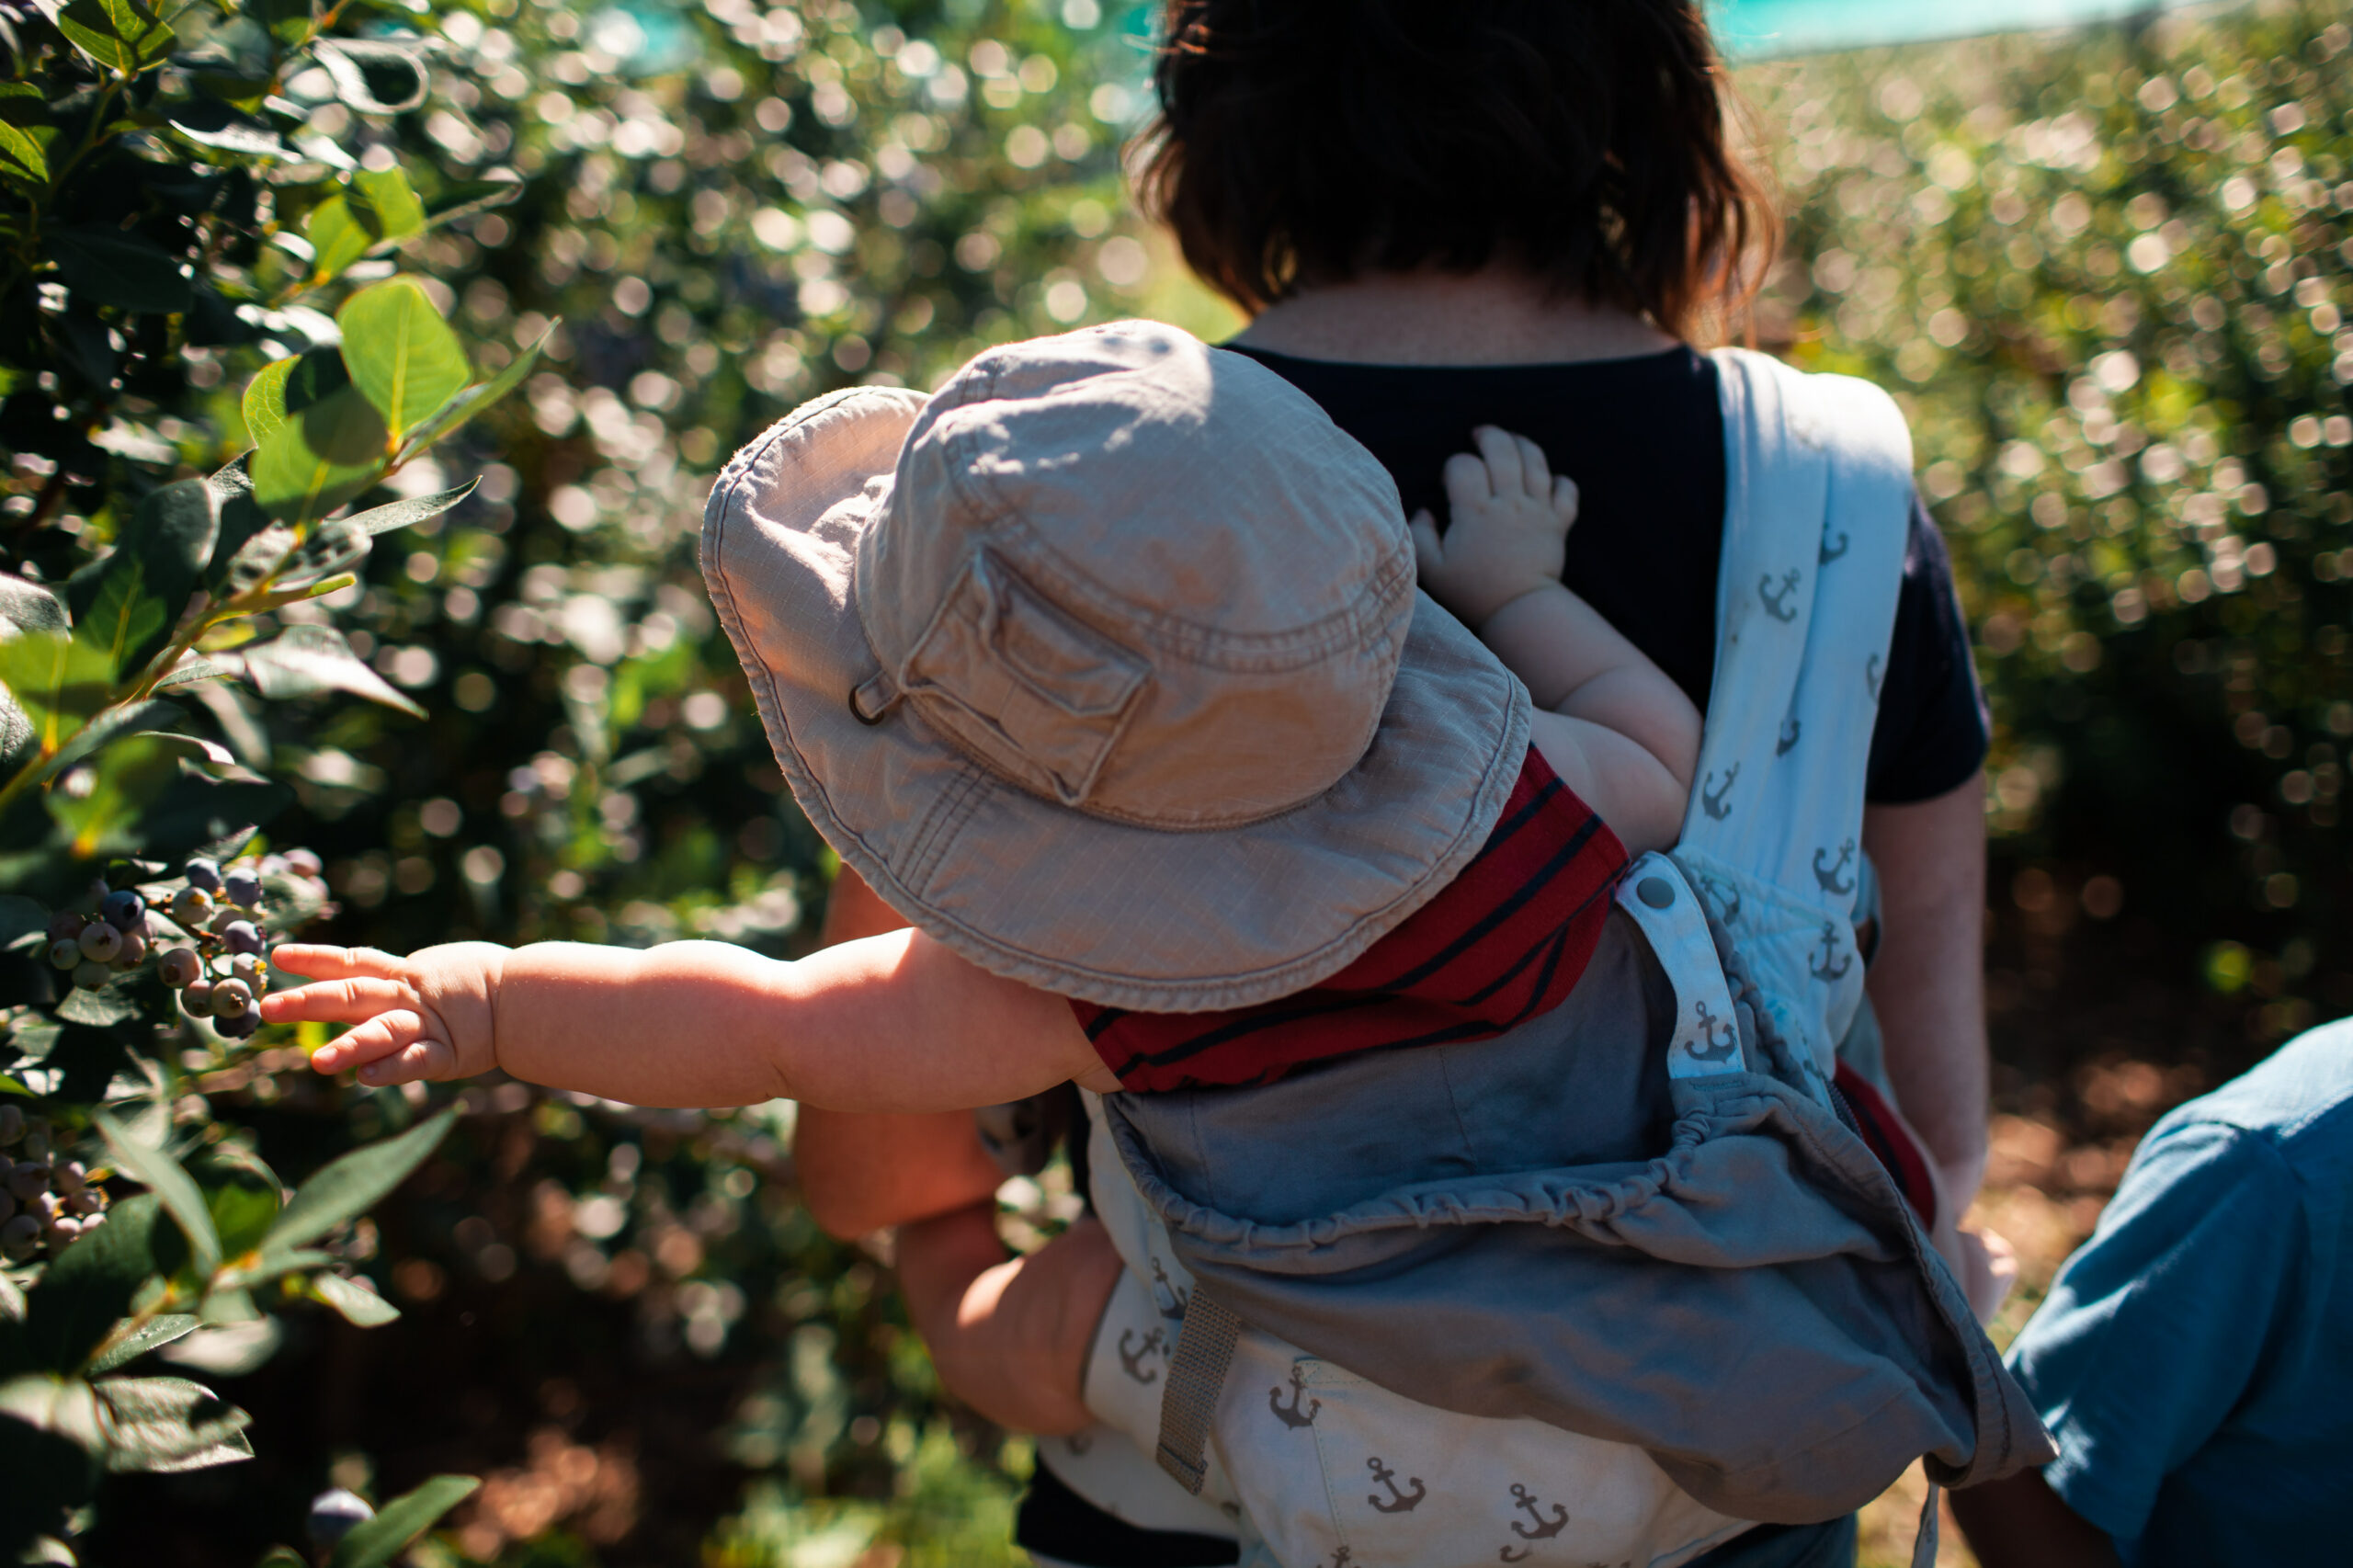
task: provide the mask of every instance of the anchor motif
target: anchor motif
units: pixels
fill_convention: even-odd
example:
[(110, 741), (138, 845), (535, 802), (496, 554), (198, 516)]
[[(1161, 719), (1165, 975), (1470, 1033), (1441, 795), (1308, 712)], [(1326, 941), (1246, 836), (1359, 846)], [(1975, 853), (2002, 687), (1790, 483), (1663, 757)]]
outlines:
[(1793, 717), (1783, 722), (1776, 745), (1776, 756), (1784, 756), (1793, 749), (1799, 741), (1802, 731), (1802, 722)]
[(1511, 1545), (1506, 1545), (1499, 1550), (1499, 1559), (1506, 1563), (1520, 1562), (1532, 1554), (1532, 1549), (1521, 1548), (1515, 1550)]
[(1376, 1483), (1385, 1487), (1391, 1494), (1391, 1500), (1383, 1501), (1377, 1494), (1368, 1494), (1368, 1503), (1378, 1511), (1387, 1514), (1410, 1512), (1425, 1498), (1427, 1490), (1419, 1477), (1409, 1478), (1410, 1494), (1402, 1491), (1395, 1485), (1395, 1471), (1376, 1456), (1369, 1459), (1367, 1462)]
[(1699, 880), (1703, 889), (1718, 906), (1720, 919), (1727, 926), (1737, 922), (1742, 907), (1742, 900), (1736, 889), (1714, 877), (1701, 876)]
[(1828, 529), (1825, 526), (1824, 537), (1818, 556), (1818, 563), (1826, 564), (1842, 557), (1847, 551), (1850, 542), (1848, 534), (1843, 530), (1839, 531), (1835, 548), (1831, 545)]
[[(1302, 1372), (1296, 1364), (1290, 1370), (1291, 1402), (1287, 1407), (1281, 1401), (1281, 1389), (1269, 1388), (1269, 1409), (1287, 1426), (1294, 1429), (1311, 1426), (1321, 1408), (1321, 1400), (1306, 1397)], [(1302, 1413), (1302, 1403), (1306, 1407)]]
[(1550, 1539), (1558, 1535), (1571, 1517), (1563, 1505), (1552, 1504), (1553, 1517), (1548, 1521), (1544, 1519), (1540, 1500), (1524, 1485), (1515, 1483), (1511, 1488), (1518, 1507), (1526, 1510), (1536, 1523), (1533, 1528), (1512, 1520), (1512, 1531), (1525, 1540)]
[(1686, 1049), (1691, 1057), (1703, 1062), (1717, 1063), (1733, 1060), (1738, 1052), (1738, 1036), (1736, 1025), (1730, 1021), (1714, 1018), (1705, 1000), (1694, 1003), (1704, 1048), (1698, 1042), (1689, 1043)]
[[(1823, 925), (1822, 955), (1811, 964), (1811, 972), (1818, 981), (1834, 982), (1843, 979), (1852, 967), (1852, 957), (1839, 952), (1836, 938), (1835, 923), (1826, 921)], [(1834, 957), (1836, 960), (1836, 967), (1831, 966)]]
[(1151, 1259), (1152, 1271), (1154, 1278), (1154, 1294), (1156, 1309), (1163, 1317), (1174, 1321), (1183, 1321), (1189, 1302), (1189, 1291), (1180, 1291), (1173, 1287), (1160, 1260), (1155, 1256)]
[(1852, 860), (1856, 848), (1855, 840), (1850, 837), (1843, 842), (1835, 863), (1826, 869), (1822, 864), (1822, 857), (1829, 851), (1825, 848), (1817, 849), (1813, 858), (1813, 869), (1818, 883), (1825, 892), (1837, 896), (1851, 894), (1857, 886), (1851, 879), (1841, 882), (1840, 875)]
[(1340, 1545), (1336, 1551), (1334, 1557), (1328, 1565), (1319, 1562), (1316, 1568), (1348, 1568), (1352, 1562), (1352, 1549), (1346, 1545)]
[(1119, 1357), (1128, 1375), (1139, 1384), (1148, 1386), (1158, 1380), (1158, 1369), (1144, 1369), (1142, 1363), (1154, 1353), (1164, 1350), (1166, 1343), (1165, 1330), (1155, 1327), (1131, 1351), (1130, 1341), (1134, 1337), (1132, 1329), (1122, 1329), (1118, 1350)]
[(1867, 683), (1871, 698), (1875, 700), (1879, 699), (1883, 673), (1883, 661), (1881, 655), (1873, 653), (1867, 662)]
[(1729, 814), (1727, 797), (1739, 771), (1740, 764), (1736, 760), (1725, 770), (1722, 786), (1717, 786), (1715, 770), (1710, 770), (1704, 780), (1701, 801), (1703, 809), (1711, 819), (1721, 821)]
[(1795, 620), (1798, 612), (1795, 607), (1788, 603), (1801, 581), (1801, 573), (1793, 568), (1783, 575), (1779, 587), (1776, 590), (1769, 574), (1760, 577), (1759, 595), (1768, 613), (1776, 620), (1787, 623)]

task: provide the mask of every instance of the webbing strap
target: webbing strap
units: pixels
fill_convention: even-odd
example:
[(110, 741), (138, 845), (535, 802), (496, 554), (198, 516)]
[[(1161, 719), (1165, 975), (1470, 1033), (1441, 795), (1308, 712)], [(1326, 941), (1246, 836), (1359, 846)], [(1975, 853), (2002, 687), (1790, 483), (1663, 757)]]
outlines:
[(1233, 1358), (1241, 1324), (1237, 1317), (1197, 1283), (1188, 1298), (1164, 1392), (1155, 1460), (1192, 1495), (1201, 1493), (1206, 1472), (1206, 1448), (1218, 1401)]
[(1927, 1484), (1927, 1492), (1920, 1515), (1910, 1568), (1936, 1568), (1939, 1541), (1940, 1520), (1938, 1505), (1941, 1488), (1931, 1479)]

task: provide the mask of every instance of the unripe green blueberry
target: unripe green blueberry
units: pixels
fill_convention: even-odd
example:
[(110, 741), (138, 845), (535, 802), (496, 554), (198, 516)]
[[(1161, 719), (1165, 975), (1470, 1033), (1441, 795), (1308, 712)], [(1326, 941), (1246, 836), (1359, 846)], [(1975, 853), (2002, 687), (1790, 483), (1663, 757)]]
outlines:
[(244, 1014), (252, 1007), (254, 1000), (252, 989), (240, 980), (230, 978), (216, 983), (212, 987), (211, 1005), (213, 1016), (221, 1019), (233, 1019)]
[(0, 1103), (0, 1146), (14, 1144), (25, 1135), (27, 1123), (23, 1113), (17, 1106)]
[(212, 915), (214, 907), (211, 896), (201, 888), (192, 886), (174, 895), (170, 908), (173, 918), (183, 926), (192, 931), (203, 925)]
[(51, 915), (48, 927), (48, 935), (51, 941), (76, 937), (87, 921), (85, 915), (67, 910), (60, 910)]
[(180, 993), (183, 1008), (189, 1017), (200, 1018), (210, 1017), (213, 985), (210, 981), (199, 979), (188, 984)]
[(84, 961), (79, 940), (70, 937), (51, 942), (48, 956), (52, 965), (62, 970), (72, 970)]
[(319, 1549), (330, 1551), (353, 1529), (374, 1517), (374, 1510), (362, 1499), (349, 1491), (338, 1488), (319, 1494), (311, 1504), (306, 1527), (312, 1540)]
[(38, 1249), (41, 1226), (40, 1221), (31, 1214), (19, 1214), (0, 1227), (0, 1256), (11, 1262), (22, 1262), (29, 1258)]
[(113, 966), (119, 970), (128, 970), (135, 968), (144, 961), (148, 954), (148, 944), (144, 936), (135, 933), (127, 933), (122, 937), (120, 947), (113, 961)]
[(176, 948), (165, 951), (160, 956), (157, 965), (158, 976), (166, 986), (175, 989), (186, 987), (201, 977), (203, 970), (202, 960), (194, 950), (184, 948)]
[(110, 963), (120, 949), (122, 936), (117, 928), (103, 921), (97, 921), (85, 927), (77, 939), (84, 957), (98, 963)]
[(7, 1190), (21, 1203), (31, 1203), (47, 1191), (50, 1178), (50, 1167), (44, 1163), (27, 1160), (16, 1162), (10, 1168), (6, 1181)]
[(113, 971), (108, 963), (85, 959), (74, 971), (73, 976), (75, 984), (81, 988), (93, 990), (104, 987), (111, 978)]
[(216, 863), (209, 859), (197, 858), (187, 862), (184, 871), (190, 887), (210, 894), (217, 894), (222, 891), (222, 877)]

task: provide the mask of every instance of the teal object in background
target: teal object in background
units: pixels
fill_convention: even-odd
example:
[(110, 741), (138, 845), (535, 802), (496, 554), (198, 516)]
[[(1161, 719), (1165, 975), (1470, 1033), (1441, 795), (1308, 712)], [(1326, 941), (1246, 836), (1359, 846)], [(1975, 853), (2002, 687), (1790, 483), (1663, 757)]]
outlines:
[(2121, 19), (2179, 7), (2185, 0), (1712, 0), (1709, 7), (1718, 44), (1733, 58), (1758, 59), (2000, 32), (2041, 29)]

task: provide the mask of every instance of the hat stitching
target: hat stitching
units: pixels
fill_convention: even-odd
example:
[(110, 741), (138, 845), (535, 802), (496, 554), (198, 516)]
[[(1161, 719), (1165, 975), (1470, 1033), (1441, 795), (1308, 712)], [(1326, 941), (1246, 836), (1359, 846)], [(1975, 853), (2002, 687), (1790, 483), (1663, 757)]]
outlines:
[[(936, 867), (960, 835), (961, 827), (997, 778), (968, 759), (963, 759), (963, 766), (924, 814), (910, 843), (906, 882), (912, 891), (927, 888)], [(865, 842), (863, 835), (856, 835), (862, 846)]]

